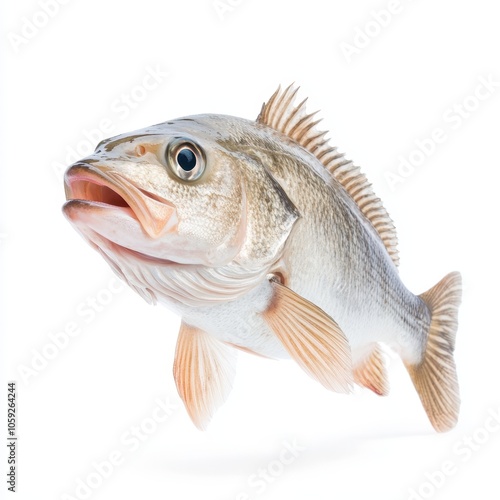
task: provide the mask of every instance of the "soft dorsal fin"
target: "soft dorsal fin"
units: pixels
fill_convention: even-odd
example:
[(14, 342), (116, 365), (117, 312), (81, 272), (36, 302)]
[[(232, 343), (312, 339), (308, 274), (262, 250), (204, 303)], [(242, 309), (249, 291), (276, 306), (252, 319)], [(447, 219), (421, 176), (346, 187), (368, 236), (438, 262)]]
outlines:
[(295, 106), (294, 102), (298, 89), (291, 85), (282, 91), (280, 87), (263, 106), (257, 119), (257, 123), (264, 124), (286, 135), (314, 155), (343, 187), (358, 206), (363, 214), (371, 223), (379, 235), (395, 265), (399, 265), (399, 256), (397, 248), (397, 237), (395, 227), (392, 220), (383, 206), (381, 201), (375, 194), (365, 175), (352, 162), (345, 159), (343, 154), (339, 153), (336, 148), (330, 146), (329, 141), (325, 136), (328, 132), (319, 131), (316, 127), (320, 120), (315, 119), (316, 112), (308, 114), (305, 105), (307, 98)]

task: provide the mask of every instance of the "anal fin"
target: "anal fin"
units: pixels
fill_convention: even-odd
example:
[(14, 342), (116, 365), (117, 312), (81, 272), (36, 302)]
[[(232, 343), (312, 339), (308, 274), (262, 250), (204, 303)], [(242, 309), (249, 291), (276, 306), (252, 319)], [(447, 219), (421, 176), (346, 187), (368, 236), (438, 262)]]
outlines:
[(199, 429), (204, 430), (208, 424), (216, 409), (223, 404), (231, 390), (235, 373), (236, 351), (200, 329), (188, 325), (182, 322), (178, 337), (174, 365), (174, 376), (178, 391), (193, 422)]
[(302, 369), (328, 389), (338, 392), (346, 393), (350, 392), (352, 385), (352, 367), (350, 346), (347, 339), (337, 323), (320, 308), (286, 287), (275, 281), (271, 281), (274, 291), (274, 296), (271, 305), (263, 314), (266, 321), (291, 357), (300, 365)]
[(381, 396), (386, 396), (389, 392), (389, 384), (385, 364), (384, 354), (379, 344), (375, 343), (365, 352), (355, 364), (354, 369), (354, 380), (356, 384), (363, 386), (371, 390), (375, 393)]

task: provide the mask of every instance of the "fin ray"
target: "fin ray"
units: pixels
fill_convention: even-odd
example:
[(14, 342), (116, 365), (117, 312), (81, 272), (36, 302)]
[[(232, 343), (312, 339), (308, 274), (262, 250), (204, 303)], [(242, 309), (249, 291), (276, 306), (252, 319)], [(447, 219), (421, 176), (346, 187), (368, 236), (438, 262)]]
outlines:
[(385, 363), (384, 354), (379, 343), (374, 343), (355, 365), (354, 370), (354, 380), (357, 384), (365, 387), (371, 390), (375, 393), (381, 396), (386, 396), (389, 392), (389, 383)]
[(201, 430), (205, 430), (216, 409), (226, 400), (231, 390), (235, 373), (236, 351), (203, 331), (182, 322), (178, 337), (174, 365), (174, 377), (179, 394), (194, 424)]
[(459, 273), (455, 272), (447, 275), (435, 286), (420, 296), (429, 307), (431, 311), (431, 323), (427, 341), (427, 345), (421, 362), (417, 364), (405, 364), (433, 427), (440, 432), (448, 431), (456, 425), (460, 406), (460, 399), (457, 375), (453, 355), (458, 324), (457, 318), (458, 310), (461, 300), (461, 277)]
[(300, 365), (302, 369), (328, 389), (338, 392), (349, 393), (352, 385), (352, 367), (349, 343), (337, 323), (318, 307), (297, 294), (290, 289), (272, 280), (274, 291), (274, 299), (269, 309), (263, 313), (266, 321), (292, 358)]
[(264, 124), (288, 136), (316, 157), (331, 174), (341, 185), (358, 206), (365, 217), (372, 225), (379, 236), (396, 266), (399, 264), (399, 255), (397, 247), (397, 236), (394, 224), (379, 198), (375, 194), (365, 175), (352, 162), (345, 159), (343, 154), (339, 153), (336, 148), (330, 146), (329, 139), (325, 138), (326, 132), (319, 131), (315, 126), (321, 121), (314, 118), (317, 112), (307, 114), (305, 105), (307, 98), (294, 106), (294, 100), (299, 88), (291, 85), (284, 90), (279, 87), (266, 104), (265, 102), (257, 119), (257, 123)]

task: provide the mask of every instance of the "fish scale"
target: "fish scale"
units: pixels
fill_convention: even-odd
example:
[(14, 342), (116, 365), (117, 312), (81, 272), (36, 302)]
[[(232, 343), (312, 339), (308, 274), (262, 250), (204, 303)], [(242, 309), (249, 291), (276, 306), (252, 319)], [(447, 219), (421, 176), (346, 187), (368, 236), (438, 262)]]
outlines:
[(222, 115), (199, 115), (177, 119), (102, 141), (93, 154), (69, 167), (65, 176), (66, 203), (63, 212), (81, 235), (103, 255), (115, 272), (148, 302), (164, 304), (182, 317), (174, 363), (174, 377), (180, 395), (194, 424), (203, 430), (230, 392), (234, 376), (237, 349), (271, 358), (291, 358), (310, 376), (332, 391), (349, 392), (354, 382), (381, 395), (387, 395), (389, 386), (381, 346), (386, 343), (401, 355), (431, 423), (437, 431), (448, 431), (457, 421), (460, 403), (457, 376), (453, 358), (461, 284), (460, 273), (450, 273), (426, 293), (416, 296), (405, 287), (398, 273), (397, 237), (393, 222), (361, 170), (329, 144), (326, 132), (316, 129), (319, 121), (305, 110), (305, 100), (295, 106), (297, 87), (278, 89), (263, 106), (256, 121)]

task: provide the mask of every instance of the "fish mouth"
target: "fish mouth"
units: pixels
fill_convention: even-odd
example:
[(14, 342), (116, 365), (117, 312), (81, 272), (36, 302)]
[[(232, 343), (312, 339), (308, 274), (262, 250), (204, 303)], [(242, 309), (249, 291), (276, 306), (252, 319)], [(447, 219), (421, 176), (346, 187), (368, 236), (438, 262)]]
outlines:
[(108, 168), (91, 164), (80, 162), (69, 168), (65, 175), (64, 182), (66, 197), (67, 201), (63, 208), (64, 213), (72, 222), (76, 222), (77, 216), (90, 211), (98, 212), (103, 219), (108, 215), (132, 219), (139, 223), (142, 229), (150, 239), (156, 239), (165, 234), (175, 231), (177, 225), (176, 208), (166, 200), (137, 186), (129, 180)]

